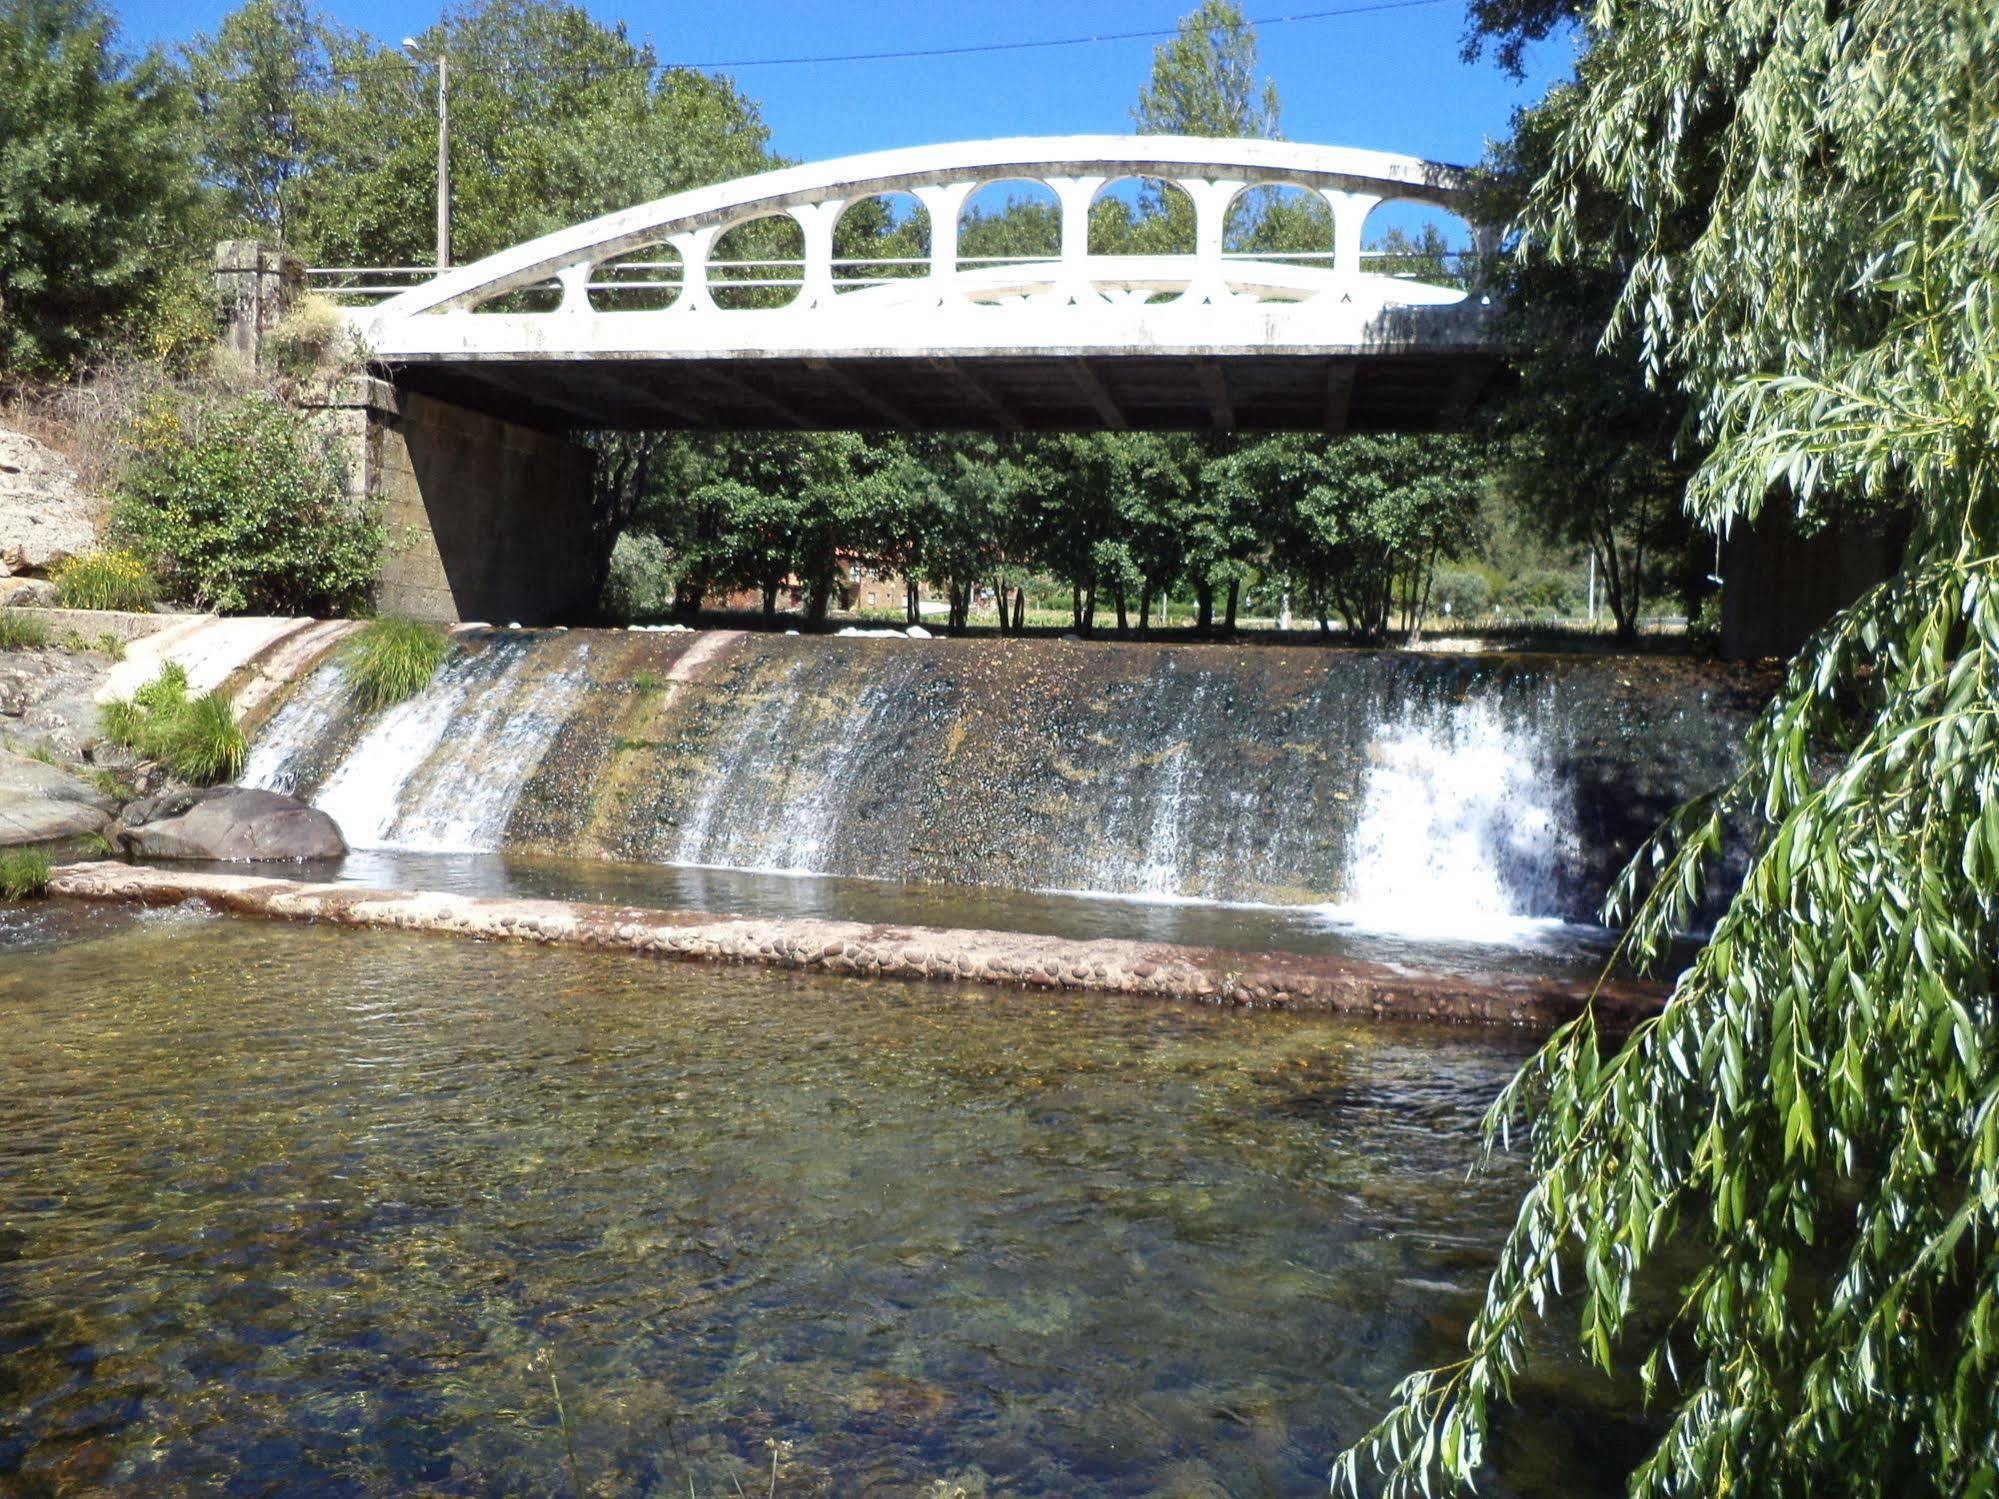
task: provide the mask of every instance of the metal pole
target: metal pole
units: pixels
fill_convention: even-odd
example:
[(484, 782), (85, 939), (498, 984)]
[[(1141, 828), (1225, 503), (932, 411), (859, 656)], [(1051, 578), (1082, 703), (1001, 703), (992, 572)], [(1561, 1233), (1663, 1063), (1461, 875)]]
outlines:
[(448, 56), (440, 51), (438, 55), (438, 136), (436, 230), (436, 262), (440, 270), (450, 267), (450, 190), (448, 92)]
[(1597, 555), (1592, 547), (1588, 557), (1588, 622), (1593, 628), (1597, 617)]

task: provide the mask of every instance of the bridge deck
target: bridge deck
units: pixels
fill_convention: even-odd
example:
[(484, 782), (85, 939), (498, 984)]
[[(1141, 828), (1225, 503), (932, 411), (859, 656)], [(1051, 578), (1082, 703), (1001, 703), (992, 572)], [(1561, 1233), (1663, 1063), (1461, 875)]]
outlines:
[(1431, 430), (1455, 425), (1500, 374), (1500, 356), (1492, 347), (1431, 348), (1395, 353), (1254, 355), (1202, 360), (1179, 355), (989, 356), (974, 359), (642, 358), (530, 361), (474, 356), (416, 359), (378, 369), (399, 387), (551, 430), (591, 427), (720, 431), (789, 428), (812, 430), (1220, 430), (1389, 431)]

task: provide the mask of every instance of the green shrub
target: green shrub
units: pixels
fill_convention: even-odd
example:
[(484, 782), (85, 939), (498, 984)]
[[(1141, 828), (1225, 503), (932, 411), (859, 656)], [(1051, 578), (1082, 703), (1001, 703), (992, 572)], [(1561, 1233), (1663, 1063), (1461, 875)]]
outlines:
[(1688, 619), (1686, 630), (1687, 644), (1694, 654), (1712, 656), (1719, 652), (1721, 636), (1721, 594), (1717, 590), (1704, 596)]
[(262, 357), (282, 374), (295, 381), (304, 381), (327, 369), (335, 369), (352, 347), (339, 307), (325, 296), (309, 295), (298, 300), (262, 341)]
[(177, 663), (168, 662), (154, 679), (140, 688), (130, 702), (107, 703), (101, 711), (101, 726), (106, 737), (165, 767), (176, 778), (201, 786), (235, 778), (240, 773), (247, 751), (247, 743), (227, 701), (218, 691), (190, 697), (185, 672)]
[(51, 860), (45, 851), (35, 848), (0, 848), (0, 899), (16, 901), (45, 894), (51, 875)]
[(158, 578), (167, 593), (219, 612), (334, 615), (352, 612), (366, 600), (386, 543), (386, 531), (372, 510), (347, 499), (340, 465), (303, 416), (266, 395), (236, 397), (165, 395), (147, 401), (128, 436), (128, 451), (116, 484), (112, 531), (124, 544), (158, 560)]
[(1433, 578), (1430, 596), (1430, 608), (1433, 616), (1449, 615), (1454, 620), (1479, 619), (1490, 611), (1493, 594), (1491, 583), (1483, 573), (1471, 568), (1448, 567), (1438, 569)]
[(59, 605), (66, 608), (105, 610), (146, 611), (157, 599), (157, 584), (143, 559), (129, 550), (99, 550), (62, 561), (51, 574)]
[(38, 619), (18, 614), (10, 610), (0, 610), (0, 650), (45, 647), (48, 642), (48, 632), (45, 625)]
[(673, 556), (663, 539), (648, 531), (627, 531), (616, 537), (600, 598), (600, 612), (606, 621), (627, 622), (656, 619), (671, 612), (674, 604), (675, 568)]
[(1582, 613), (1586, 602), (1586, 589), (1581, 571), (1542, 569), (1527, 573), (1513, 580), (1500, 593), (1496, 603), (1503, 609), (1531, 619)]
[(359, 700), (370, 710), (378, 710), (410, 698), (429, 683), (450, 648), (446, 633), (432, 625), (401, 617), (382, 616), (368, 622), (346, 649), (345, 663)]

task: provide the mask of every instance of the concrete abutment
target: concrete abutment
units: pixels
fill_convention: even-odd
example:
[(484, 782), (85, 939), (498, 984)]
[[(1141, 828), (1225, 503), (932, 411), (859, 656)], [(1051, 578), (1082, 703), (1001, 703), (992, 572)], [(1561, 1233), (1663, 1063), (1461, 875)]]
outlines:
[(386, 380), (365, 376), (340, 383), (316, 408), (346, 462), (350, 495), (376, 507), (391, 536), (375, 596), (381, 611), (439, 622), (554, 623), (586, 619), (594, 606), (598, 543), (592, 524), (594, 454), (567, 437), (399, 389)]

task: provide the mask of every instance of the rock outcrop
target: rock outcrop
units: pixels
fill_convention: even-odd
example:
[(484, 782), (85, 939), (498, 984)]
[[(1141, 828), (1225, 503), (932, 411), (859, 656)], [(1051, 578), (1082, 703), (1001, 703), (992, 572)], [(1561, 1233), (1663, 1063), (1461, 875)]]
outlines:
[(231, 861), (293, 861), (340, 857), (348, 851), (337, 826), (327, 814), (296, 798), (260, 789), (227, 786), (166, 792), (129, 804), (106, 834), (125, 853), (144, 858)]
[(51, 448), (23, 434), (0, 427), (0, 576), (44, 573), (64, 558), (89, 551), (95, 545), (96, 533), (91, 506), (73, 470)]
[(6, 751), (0, 751), (0, 846), (63, 843), (101, 833), (117, 808), (116, 800), (54, 765)]

